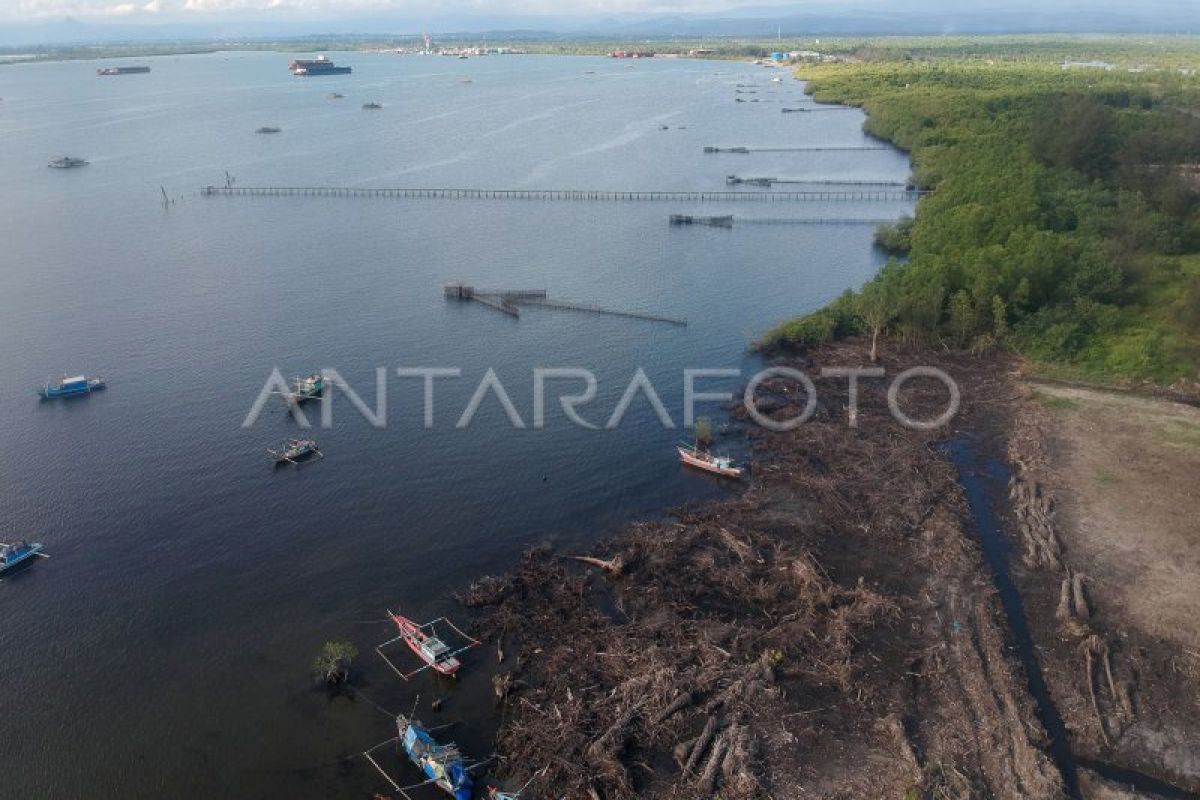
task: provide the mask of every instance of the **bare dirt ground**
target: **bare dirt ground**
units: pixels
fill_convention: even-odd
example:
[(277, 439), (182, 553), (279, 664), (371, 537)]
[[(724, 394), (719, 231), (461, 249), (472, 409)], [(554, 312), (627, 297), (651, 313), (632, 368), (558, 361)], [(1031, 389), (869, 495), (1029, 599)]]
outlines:
[[(589, 565), (537, 547), (513, 573), (477, 581), (463, 600), (486, 611), (481, 629), (498, 633), (494, 686), (505, 715), (497, 737), (498, 780), (519, 787), (538, 769), (537, 796), (618, 800), (637, 798), (885, 798), (959, 800), (975, 797), (1050, 800), (1063, 796), (1062, 777), (1044, 751), (1046, 740), (1019, 664), (1008, 646), (1008, 626), (973, 535), (971, 516), (954, 467), (935, 442), (989, 422), (1021, 393), (1012, 364), (1002, 358), (935, 357), (963, 387), (963, 408), (952, 431), (917, 432), (898, 425), (887, 412), (885, 381), (863, 381), (857, 428), (847, 427), (845, 380), (817, 380), (820, 403), (813, 420), (786, 434), (747, 425), (739, 432), (753, 443), (753, 479), (739, 498), (678, 513), (672, 521), (636, 524), (595, 548)], [(815, 377), (820, 366), (860, 364), (865, 350), (858, 342), (783, 359)], [(945, 405), (945, 390), (937, 383), (914, 382), (900, 397), (912, 416), (933, 418)], [(793, 384), (775, 383), (760, 392), (776, 417), (795, 416), (805, 399)], [(893, 350), (882, 363), (892, 375), (930, 356)]]
[[(1025, 546), (1024, 568), (1017, 575), (1049, 688), (1069, 730), (1073, 750), (1080, 755), (1144, 772), (1200, 793), (1200, 408), (1126, 394), (1037, 383), (1030, 385), (1028, 399), (1016, 404), (1009, 453), (1018, 473), (1013, 483), (1014, 534)], [(1098, 798), (1153, 796), (1123, 793), (1117, 785), (1084, 782), (1085, 796)]]

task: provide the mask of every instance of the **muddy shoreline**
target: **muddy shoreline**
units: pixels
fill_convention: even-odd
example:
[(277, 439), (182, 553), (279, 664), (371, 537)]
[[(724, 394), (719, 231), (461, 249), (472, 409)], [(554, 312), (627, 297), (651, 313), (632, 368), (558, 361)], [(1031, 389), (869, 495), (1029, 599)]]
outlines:
[[(1028, 538), (1044, 491), (1030, 486), (1029, 394), (1014, 358), (998, 354), (976, 357), (893, 349), (880, 362), (891, 376), (917, 363), (938, 366), (954, 376), (962, 391), (962, 409), (948, 427), (926, 433), (898, 425), (887, 411), (886, 380), (861, 382), (856, 428), (848, 426), (846, 379), (816, 379), (820, 366), (866, 365), (862, 343), (848, 342), (774, 359), (803, 370), (816, 381), (819, 403), (811, 420), (790, 433), (770, 433), (734, 413), (736, 432), (751, 442), (753, 477), (740, 497), (678, 512), (665, 521), (633, 524), (584, 555), (532, 548), (515, 571), (475, 582), (463, 602), (482, 611), (481, 630), (493, 631), (494, 693), (504, 716), (496, 740), (496, 782), (520, 787), (539, 769), (534, 796), (618, 799), (641, 797), (803, 798), (1055, 798), (1186, 797), (1200, 788), (1128, 742), (1096, 745), (1080, 716), (1094, 707), (1070, 701), (1068, 676), (1092, 672), (1102, 712), (1137, 714), (1150, 698), (1197, 689), (1146, 658), (1132, 666), (1096, 621), (1067, 637), (1057, 615), (1060, 575), (1049, 567), (1069, 561), (1061, 545)], [(1008, 570), (1022, 616), (1014, 637), (1012, 598), (998, 585), (977, 505), (982, 499), (993, 513), (999, 546), (1010, 548)], [(945, 407), (946, 390), (934, 381), (912, 381), (899, 396), (910, 416), (932, 419)], [(796, 416), (806, 399), (792, 384), (767, 382), (760, 393), (776, 419)], [(980, 494), (969, 483), (992, 461), (1005, 467)], [(945, 443), (962, 442), (974, 454), (966, 461), (948, 450)], [(1133, 689), (1132, 671), (1155, 689)]]

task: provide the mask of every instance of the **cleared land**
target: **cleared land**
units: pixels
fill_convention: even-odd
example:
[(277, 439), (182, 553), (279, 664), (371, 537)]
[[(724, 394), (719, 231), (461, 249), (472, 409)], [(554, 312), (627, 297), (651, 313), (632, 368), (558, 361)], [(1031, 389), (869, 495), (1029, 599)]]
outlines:
[[(1200, 407), (1120, 393), (1040, 383), (1032, 385), (1028, 400), (1018, 406), (1010, 448), (1015, 462), (1025, 465), (1021, 479), (1029, 489), (1015, 491), (1018, 518), (1013, 532), (1027, 543), (1026, 570), (1018, 575), (1051, 691), (1071, 733), (1073, 749), (1088, 756), (1152, 774), (1193, 791), (1200, 790), (1200, 579)], [(1059, 544), (1058, 566), (1036, 557), (1030, 538), (1040, 536), (1022, 498), (1040, 496), (1049, 533)], [(1066, 575), (1079, 576), (1085, 598), (1082, 612), (1064, 606)]]

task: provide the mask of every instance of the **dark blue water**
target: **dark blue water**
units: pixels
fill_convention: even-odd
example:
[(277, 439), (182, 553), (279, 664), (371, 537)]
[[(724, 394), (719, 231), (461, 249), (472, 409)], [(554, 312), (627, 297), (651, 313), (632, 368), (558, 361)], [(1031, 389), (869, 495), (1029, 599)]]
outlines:
[[(333, 702), (310, 688), (309, 663), (325, 639), (351, 638), (361, 651), (359, 679), (367, 696), (391, 709), (407, 707), (413, 696), (368, 649), (391, 635), (386, 626), (361, 624), (391, 605), (421, 619), (454, 608), (448, 596), (480, 573), (504, 570), (525, 544), (549, 540), (576, 549), (634, 517), (729, 491), (678, 466), (670, 446), (683, 432), (664, 429), (641, 399), (615, 431), (571, 427), (551, 397), (544, 430), (531, 427), (534, 367), (584, 367), (599, 377), (599, 396), (580, 413), (602, 425), (639, 366), (649, 374), (677, 425), (681, 423), (684, 367), (754, 369), (745, 346), (771, 325), (861, 283), (881, 264), (866, 226), (735, 226), (733, 230), (668, 227), (668, 213), (877, 218), (909, 210), (903, 202), (761, 205), (201, 198), (196, 190), (232, 173), (241, 185), (465, 186), (494, 188), (719, 189), (730, 172), (810, 179), (904, 180), (908, 161), (891, 151), (705, 156), (703, 145), (862, 144), (860, 113), (781, 115), (779, 108), (804, 102), (799, 82), (772, 88), (767, 70), (738, 64), (527, 57), (470, 59), (334, 53), (355, 68), (353, 76), (296, 80), (281, 53), (152, 58), (152, 74), (97, 79), (93, 62), (0, 67), (0, 535), (45, 541), (51, 559), (0, 585), (0, 769), (4, 797), (358, 797), (382, 786), (360, 765), (343, 770), (337, 759), (389, 736), (389, 719), (367, 703)], [(391, 377), (386, 429), (376, 430), (339, 399), (332, 430), (314, 432), (327, 458), (304, 469), (271, 470), (264, 451), (298, 430), (275, 404), (251, 431), (240, 424), (273, 367), (288, 375), (335, 367), (372, 403), (375, 368), (460, 367), (462, 379), (438, 381), (435, 428), (423, 429), (420, 384)], [(564, 311), (528, 310), (518, 322), (481, 306), (447, 303), (440, 288), (447, 279), (494, 286), (539, 286), (564, 299), (687, 317), (686, 329)], [(473, 754), (485, 755), (491, 652), (471, 658), (458, 687), (419, 687), (450, 695), (442, 718), (477, 722), (454, 733)], [(514, 431), (492, 397), (467, 431), (453, 425), (488, 367), (502, 379), (529, 428)], [(104, 375), (111, 388), (83, 401), (40, 405), (33, 388), (63, 371)], [(46, 169), (46, 160), (64, 154), (84, 156), (92, 165), (71, 172)], [(735, 82), (760, 82), (759, 104), (733, 104)], [(253, 134), (260, 124), (283, 127), (275, 137)], [(164, 209), (159, 186), (176, 201)]]

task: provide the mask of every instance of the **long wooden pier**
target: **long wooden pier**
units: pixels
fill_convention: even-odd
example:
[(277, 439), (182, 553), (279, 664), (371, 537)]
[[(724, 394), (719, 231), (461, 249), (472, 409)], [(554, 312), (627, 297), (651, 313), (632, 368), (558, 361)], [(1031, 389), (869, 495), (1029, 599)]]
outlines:
[(922, 190), (855, 189), (850, 190), (772, 191), (632, 191), (531, 189), (377, 188), (348, 187), (206, 186), (201, 189), (202, 196), (247, 197), (314, 197), (347, 198), (438, 199), (590, 201), (676, 201), (680, 202), (725, 201), (748, 202), (758, 201), (777, 202), (825, 201), (894, 201), (915, 200), (923, 194)]

